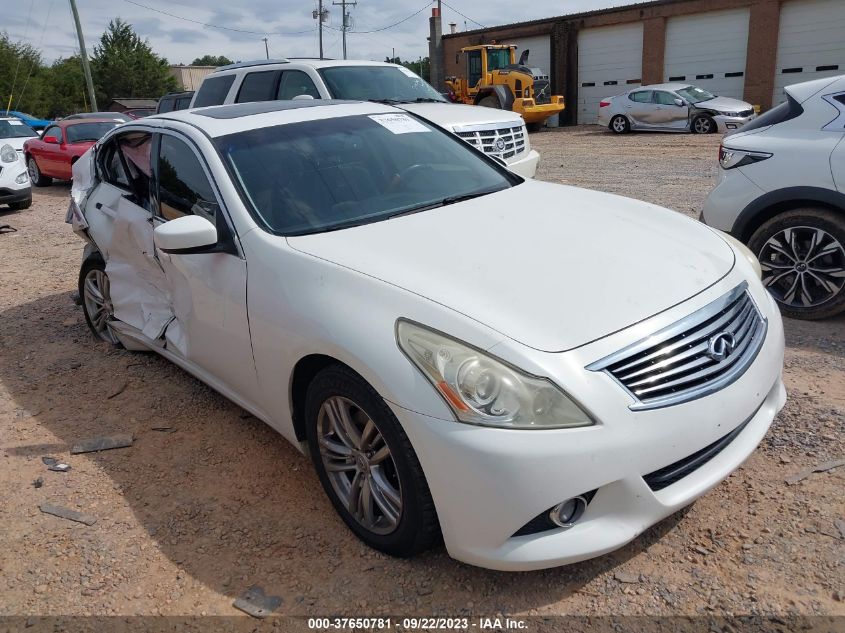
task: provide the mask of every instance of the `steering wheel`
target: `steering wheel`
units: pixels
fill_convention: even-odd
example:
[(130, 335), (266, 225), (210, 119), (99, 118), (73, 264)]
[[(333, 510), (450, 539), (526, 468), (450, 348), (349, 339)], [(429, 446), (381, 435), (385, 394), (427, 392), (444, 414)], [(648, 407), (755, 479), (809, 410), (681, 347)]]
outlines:
[(422, 170), (429, 168), (429, 165), (417, 163), (410, 165), (394, 176), (387, 188), (387, 193), (395, 193), (398, 188), (402, 183), (407, 181), (418, 175), (423, 173)]

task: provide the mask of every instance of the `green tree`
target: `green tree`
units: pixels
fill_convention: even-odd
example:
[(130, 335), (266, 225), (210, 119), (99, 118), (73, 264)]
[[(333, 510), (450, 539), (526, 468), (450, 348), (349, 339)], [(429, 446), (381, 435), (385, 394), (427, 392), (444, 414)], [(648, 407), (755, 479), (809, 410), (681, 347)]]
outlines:
[(224, 55), (216, 56), (206, 54), (206, 55), (194, 59), (191, 65), (200, 66), (222, 66), (235, 63)]
[(385, 58), (385, 62), (402, 65), (414, 72), (427, 82), (430, 82), (430, 64), (429, 57), (421, 58), (417, 61), (402, 61), (400, 57), (388, 57)]
[(91, 62), (98, 103), (103, 110), (111, 101), (119, 97), (157, 98), (166, 93), (177, 89), (176, 79), (170, 74), (167, 60), (155, 54), (147, 41), (140, 38), (131, 25), (118, 18), (110, 22), (99, 43), (95, 48)]
[(56, 118), (66, 116), (74, 113), (90, 111), (91, 109), (80, 58), (79, 56), (73, 56), (68, 58), (56, 60), (43, 74), (44, 79), (42, 89), (46, 110), (45, 114), (49, 118)]
[(44, 71), (40, 52), (28, 44), (12, 42), (7, 33), (3, 32), (0, 36), (0, 114), (4, 114), (11, 101), (10, 109), (28, 112), (39, 117), (44, 114), (45, 105), (43, 93)]

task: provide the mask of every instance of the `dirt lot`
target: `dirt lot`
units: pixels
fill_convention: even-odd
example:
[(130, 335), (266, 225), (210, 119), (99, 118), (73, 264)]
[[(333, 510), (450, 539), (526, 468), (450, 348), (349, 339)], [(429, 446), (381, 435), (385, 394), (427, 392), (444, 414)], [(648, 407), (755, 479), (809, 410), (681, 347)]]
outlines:
[[(785, 374), (790, 400), (761, 446), (743, 468), (685, 512), (672, 516), (617, 552), (589, 562), (541, 572), (505, 575), (453, 562), (441, 548), (413, 560), (392, 560), (365, 548), (334, 515), (307, 460), (272, 430), (160, 357), (112, 349), (93, 340), (73, 299), (82, 244), (63, 222), (69, 187), (59, 185), (36, 191), (34, 207), (22, 213), (0, 212), (0, 224), (12, 224), (19, 232), (0, 235), (0, 530), (0, 615), (233, 614), (232, 599), (253, 583), (284, 599), (279, 613), (320, 615), (491, 614), (845, 614), (845, 467), (813, 475), (789, 487), (784, 478), (805, 468), (845, 456), (845, 319), (786, 323), (788, 345)], [(531, 135), (533, 145), (543, 155), (539, 178), (629, 195), (697, 216), (715, 172), (718, 137), (630, 135), (622, 138), (589, 128), (568, 128)], [(119, 432), (135, 434), (133, 447), (89, 455), (69, 455), (70, 446), (80, 438)], [(67, 506), (98, 518), (93, 526), (74, 523), (38, 512), (44, 502)], [(48, 472), (41, 458), (50, 455), (72, 465), (68, 473)]]

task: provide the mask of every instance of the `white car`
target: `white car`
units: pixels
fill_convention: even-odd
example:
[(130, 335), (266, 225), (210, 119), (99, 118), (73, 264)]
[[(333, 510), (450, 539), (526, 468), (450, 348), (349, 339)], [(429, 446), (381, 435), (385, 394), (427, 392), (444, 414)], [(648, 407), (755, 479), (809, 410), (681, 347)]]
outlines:
[(782, 323), (774, 301), (761, 285), (753, 256), (736, 240), (679, 214), (623, 197), (520, 178), (435, 125), (391, 106), (370, 103), (332, 104), (313, 100), (255, 103), (180, 111), (123, 125), (106, 135), (75, 167), (69, 221), (90, 240), (78, 279), (86, 317), (95, 335), (106, 341), (157, 352), (215, 388), (310, 454), (325, 491), (347, 526), (367, 544), (391, 555), (410, 556), (443, 539), (450, 555), (471, 564), (506, 570), (534, 569), (588, 559), (619, 547), (718, 484), (752, 453), (786, 399), (781, 377), (784, 346)]
[(521, 116), (514, 112), (492, 108), (450, 103), (415, 73), (400, 65), (373, 61), (296, 59), (289, 59), (237, 63), (219, 68), (204, 80), (191, 102), (192, 107), (284, 99), (304, 98), (373, 101), (392, 104), (451, 131), (485, 153), (504, 161), (509, 169), (526, 178), (534, 178), (539, 161), (539, 154), (531, 148), (526, 126)]
[(739, 131), (726, 137), (720, 150), (720, 172), (718, 182), (705, 202), (701, 219), (707, 224), (728, 232), (749, 246), (762, 263), (764, 284), (777, 300), (783, 313), (790, 317), (812, 319), (828, 317), (845, 311), (845, 76), (820, 79), (785, 88), (788, 99)]
[(14, 210), (22, 210), (30, 207), (32, 202), (31, 185), (23, 155), (23, 144), (28, 139), (39, 135), (16, 117), (0, 117), (0, 205), (7, 205)]
[(689, 132), (700, 134), (719, 132), (723, 133), (735, 130), (757, 117), (752, 104), (732, 98), (715, 95), (695, 85), (675, 83), (640, 86), (617, 96), (601, 99), (599, 106), (598, 125), (605, 127), (616, 133), (626, 133), (633, 130), (638, 131)]

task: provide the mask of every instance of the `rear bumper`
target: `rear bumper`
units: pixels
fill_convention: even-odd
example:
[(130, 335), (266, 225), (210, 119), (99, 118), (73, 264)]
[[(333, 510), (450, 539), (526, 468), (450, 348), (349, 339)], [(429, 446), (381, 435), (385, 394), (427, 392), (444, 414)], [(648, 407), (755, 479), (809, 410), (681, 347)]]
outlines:
[(507, 165), (508, 169), (516, 173), (524, 178), (534, 178), (536, 173), (539, 162), (539, 153), (535, 150), (530, 150), (530, 151), (517, 160)]
[(707, 225), (734, 235), (738, 240), (742, 237), (734, 233), (740, 213), (752, 202), (766, 192), (745, 176), (740, 167), (728, 170), (719, 169), (718, 182), (705, 201), (700, 219)]

